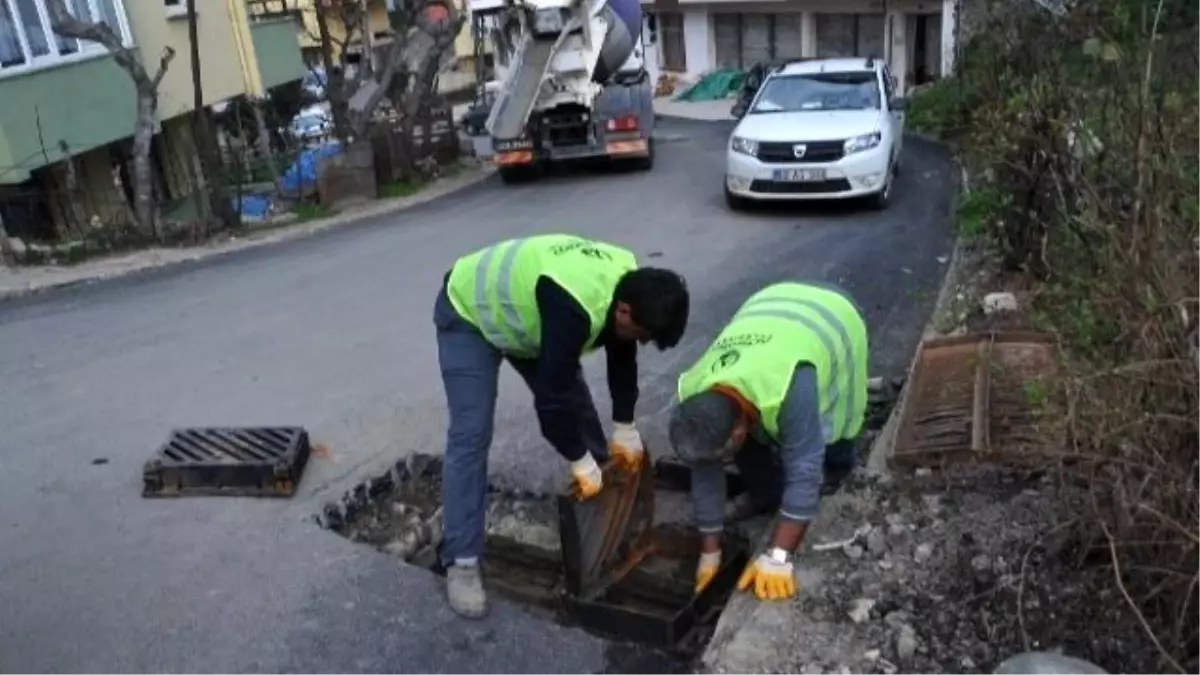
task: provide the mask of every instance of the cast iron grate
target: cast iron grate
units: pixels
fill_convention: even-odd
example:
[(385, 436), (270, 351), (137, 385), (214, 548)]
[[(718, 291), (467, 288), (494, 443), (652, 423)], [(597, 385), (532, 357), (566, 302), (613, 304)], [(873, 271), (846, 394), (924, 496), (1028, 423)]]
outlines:
[(165, 443), (145, 465), (143, 471), (143, 497), (206, 496), (240, 496), (289, 497), (294, 494), (311, 452), (307, 431), (299, 427), (248, 427), (244, 428), (186, 428), (173, 431)]
[(1041, 379), (1054, 369), (1053, 343), (1047, 335), (1027, 332), (989, 332), (925, 340), (919, 347), (906, 395), (900, 406), (898, 430), (893, 459), (899, 467), (955, 461), (990, 459), (1003, 455), (1011, 459), (1055, 445), (1039, 423), (1039, 392), (1044, 391)]

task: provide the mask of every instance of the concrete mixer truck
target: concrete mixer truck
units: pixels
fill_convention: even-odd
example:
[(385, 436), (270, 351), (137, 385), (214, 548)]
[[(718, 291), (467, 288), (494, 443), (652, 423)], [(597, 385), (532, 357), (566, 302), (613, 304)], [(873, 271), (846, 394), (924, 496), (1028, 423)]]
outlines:
[[(653, 88), (643, 64), (642, 14), (639, 0), (468, 0), (478, 62), (483, 53), (482, 42), (489, 41), (495, 61), (494, 99), (485, 126), (500, 175), (506, 183), (536, 177), (548, 163), (602, 157), (648, 170), (653, 164)], [(489, 89), (480, 81), (479, 93)]]

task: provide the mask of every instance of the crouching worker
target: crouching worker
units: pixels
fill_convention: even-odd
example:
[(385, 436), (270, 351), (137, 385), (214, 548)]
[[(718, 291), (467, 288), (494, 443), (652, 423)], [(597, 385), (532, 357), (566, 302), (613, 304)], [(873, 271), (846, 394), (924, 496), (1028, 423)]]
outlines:
[[(449, 425), (442, 477), (444, 531), (440, 554), (447, 571), (447, 594), (452, 609), (462, 616), (481, 617), (487, 608), (479, 565), (484, 546), (488, 453), (492, 439), (499, 366), (506, 359), (531, 388), (542, 434), (566, 461), (577, 496), (587, 499), (601, 490), (601, 464), (612, 457), (626, 467), (635, 467), (642, 461), (643, 445), (633, 422), (637, 391), (637, 345), (653, 341), (660, 350), (676, 346), (684, 331), (689, 313), (689, 296), (682, 276), (664, 269), (639, 267), (633, 253), (617, 246), (568, 235), (543, 235), (501, 242), (459, 259), (447, 275), (434, 309), (440, 367), (449, 409)], [(607, 440), (582, 372), (580, 356), (602, 347), (606, 350), (614, 426), (611, 443)]]
[(799, 283), (777, 283), (749, 297), (697, 363), (678, 379), (678, 401), (670, 420), (669, 437), (677, 455), (692, 467), (692, 493), (695, 521), (703, 540), (695, 585), (697, 594), (709, 584), (721, 564), (720, 540), (726, 514), (725, 462), (736, 464), (754, 508), (778, 510), (768, 549), (751, 562), (738, 581), (739, 591), (752, 587), (758, 599), (784, 599), (795, 595), (792, 559), (817, 511), (824, 473), (835, 482), (849, 474), (855, 465), (855, 442), (863, 424), (867, 394), (867, 332), (862, 316), (852, 300), (837, 288)]

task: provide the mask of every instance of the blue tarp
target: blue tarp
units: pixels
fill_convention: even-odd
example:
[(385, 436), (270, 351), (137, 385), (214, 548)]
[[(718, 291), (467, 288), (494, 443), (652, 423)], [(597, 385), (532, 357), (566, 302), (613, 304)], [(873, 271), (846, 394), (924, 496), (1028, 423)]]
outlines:
[(280, 178), (281, 188), (285, 194), (296, 194), (301, 192), (304, 187), (315, 184), (317, 177), (317, 160), (339, 154), (342, 150), (340, 141), (333, 140), (319, 146), (302, 151), (296, 160)]

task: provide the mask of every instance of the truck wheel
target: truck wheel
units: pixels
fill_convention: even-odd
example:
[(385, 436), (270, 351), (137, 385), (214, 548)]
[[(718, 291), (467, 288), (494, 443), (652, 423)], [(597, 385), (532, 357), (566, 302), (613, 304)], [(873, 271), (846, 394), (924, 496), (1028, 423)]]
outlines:
[(525, 166), (506, 166), (499, 168), (498, 172), (502, 181), (506, 184), (516, 184), (528, 182), (534, 180), (537, 176), (537, 172), (533, 167)]
[(650, 138), (647, 142), (648, 146), (648, 156), (646, 157), (635, 160), (634, 167), (638, 170), (642, 170), (644, 171), (652, 169), (654, 163), (655, 151), (654, 139)]

